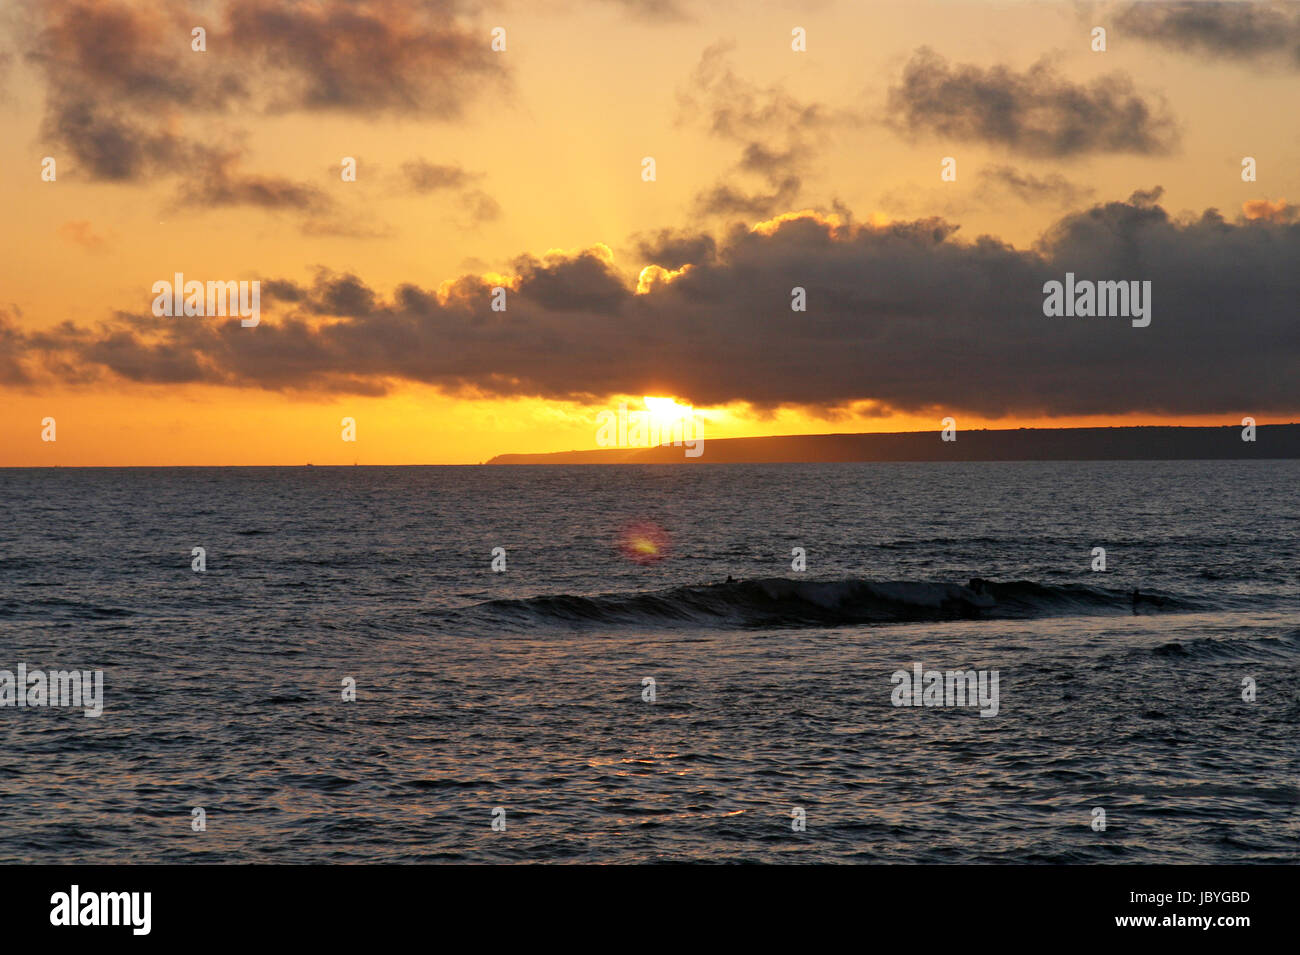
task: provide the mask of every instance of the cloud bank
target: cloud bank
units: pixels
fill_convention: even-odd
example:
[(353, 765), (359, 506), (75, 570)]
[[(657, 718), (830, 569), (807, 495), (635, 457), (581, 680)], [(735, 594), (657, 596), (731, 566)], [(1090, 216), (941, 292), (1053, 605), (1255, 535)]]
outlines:
[[(751, 229), (736, 226), (717, 240), (703, 233), (665, 232), (639, 240), (648, 273), (621, 272), (605, 247), (515, 260), (504, 313), (490, 308), (495, 277), (467, 275), (431, 288), (412, 280), (386, 295), (355, 275), (321, 272), (313, 282), (265, 281), (262, 324), (254, 330), (218, 319), (155, 319), (145, 307), (92, 329), (69, 322), (51, 331), (27, 333), (0, 317), (0, 374), (15, 384), (50, 376), (378, 394), (412, 381), (464, 393), (586, 400), (617, 394), (672, 393), (704, 406), (744, 400), (761, 409), (791, 404), (832, 410), (861, 400), (898, 411), (963, 411), (982, 414), (1292, 413), (1300, 411), (1300, 336), (1293, 317), (1300, 294), (1300, 225), (1284, 207), (1229, 221), (1212, 209), (1186, 222), (1170, 217), (1155, 190), (1065, 215), (1029, 249), (1017, 249), (988, 236), (959, 242), (955, 225), (938, 218), (873, 227), (815, 214), (789, 215)], [(1124, 319), (1044, 317), (1043, 286), (1071, 272), (1082, 279), (1151, 281), (1153, 306), (1151, 327), (1136, 330)], [(791, 289), (806, 289), (807, 312), (791, 311)]]

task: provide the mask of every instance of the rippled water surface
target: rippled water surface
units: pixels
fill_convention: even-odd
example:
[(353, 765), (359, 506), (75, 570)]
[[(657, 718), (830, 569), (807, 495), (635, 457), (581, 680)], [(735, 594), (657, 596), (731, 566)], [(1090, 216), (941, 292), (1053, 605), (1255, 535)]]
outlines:
[[(1300, 461), (620, 467), (0, 470), (0, 668), (103, 669), (106, 702), (98, 720), (65, 709), (0, 707), (0, 862), (474, 861), (1295, 862), (1300, 832)], [(999, 671), (999, 713), (983, 719), (973, 707), (894, 707), (891, 674), (914, 664)], [(1093, 547), (1106, 548), (1107, 571), (1091, 571)], [(192, 808), (205, 808), (207, 831), (191, 831)], [(206, 573), (190, 569), (195, 546), (206, 548)], [(807, 572), (791, 570), (794, 547), (806, 549)], [(791, 831), (793, 808), (806, 811), (807, 831)], [(344, 679), (356, 680), (356, 703), (341, 700)], [(493, 808), (505, 808), (506, 831), (491, 829)], [(505, 548), (506, 572), (491, 570), (495, 547)], [(1106, 831), (1091, 828), (1095, 807), (1106, 810)], [(655, 680), (655, 703), (642, 701), (644, 678)], [(1241, 699), (1247, 677), (1258, 698)]]

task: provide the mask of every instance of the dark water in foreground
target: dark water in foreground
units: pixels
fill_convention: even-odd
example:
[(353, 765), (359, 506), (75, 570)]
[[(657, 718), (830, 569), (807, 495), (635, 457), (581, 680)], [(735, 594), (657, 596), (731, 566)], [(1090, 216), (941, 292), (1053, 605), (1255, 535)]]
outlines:
[[(834, 861), (921, 862), (1296, 862), (1300, 839), (1300, 461), (648, 467), (0, 470), (0, 668), (103, 669), (104, 713), (97, 720), (68, 709), (0, 707), (0, 862)], [(894, 707), (892, 672), (924, 668), (999, 670), (998, 715), (983, 719), (974, 707)], [(619, 551), (620, 534), (639, 521), (661, 529), (663, 559), (640, 565)], [(807, 549), (807, 572), (791, 570), (791, 548)], [(206, 573), (190, 570), (194, 546), (206, 548)], [(1106, 573), (1089, 570), (1096, 546), (1107, 549)], [(506, 548), (507, 571), (492, 572), (492, 548)], [(191, 831), (192, 808), (205, 808), (207, 831)], [(357, 702), (341, 701), (343, 679), (356, 679)], [(792, 808), (806, 811), (807, 831), (791, 831)], [(993, 581), (982, 595), (963, 587), (971, 576)], [(643, 678), (655, 679), (656, 702), (643, 702)], [(492, 830), (493, 808), (505, 808), (506, 831)], [(1257, 700), (1242, 701), (1244, 678), (1255, 680)], [(1093, 809), (1105, 809), (1106, 831), (1093, 831)]]

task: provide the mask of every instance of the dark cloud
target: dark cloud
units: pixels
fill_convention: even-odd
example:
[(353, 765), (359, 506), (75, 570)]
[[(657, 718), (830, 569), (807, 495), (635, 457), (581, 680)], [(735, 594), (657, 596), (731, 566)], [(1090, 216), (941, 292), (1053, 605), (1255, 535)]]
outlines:
[(179, 198), (182, 205), (211, 207), (250, 206), (271, 210), (286, 210), (314, 213), (324, 212), (332, 208), (332, 201), (320, 187), (283, 178), (245, 173), (239, 168), (240, 156), (234, 152), (207, 159), (183, 184)]
[(154, 384), (178, 384), (203, 381), (220, 382), (223, 378), (208, 366), (201, 352), (197, 351), (184, 341), (157, 341), (145, 344), (132, 332), (120, 328), (83, 345), (79, 358), (86, 363), (111, 368), (121, 377), (138, 382)]
[(521, 257), (514, 262), (515, 273), (519, 276), (519, 295), (549, 311), (558, 312), (571, 311), (615, 315), (631, 295), (624, 282), (610, 267), (606, 260), (594, 252), (589, 251), (560, 259), (551, 258), (544, 262), (529, 256)]
[[(26, 5), (20, 27), (29, 62), (45, 74), (46, 96), (43, 136), (52, 146), (72, 155), (88, 178), (123, 182), (186, 170), (204, 153), (211, 134), (195, 127), (238, 115), (334, 110), (362, 117), (405, 116), (456, 121), (485, 90), (508, 83), (504, 59), (491, 53), (488, 30), (472, 25), (452, 3), (409, 0), (312, 0), (224, 0), (159, 4), (149, 0), (43, 0)], [(191, 50), (191, 29), (204, 27), (208, 52)]]
[(640, 260), (672, 270), (688, 263), (709, 263), (713, 261), (717, 243), (711, 235), (667, 229), (663, 229), (653, 234), (636, 237), (636, 252)]
[[(818, 103), (804, 103), (777, 86), (761, 86), (736, 75), (728, 60), (732, 44), (723, 41), (706, 49), (685, 87), (678, 94), (680, 120), (704, 124), (714, 136), (740, 144), (742, 153), (732, 175), (696, 195), (696, 213), (753, 219), (764, 217), (794, 202), (815, 152), (831, 128), (847, 118)], [(737, 176), (758, 177), (764, 185), (756, 186), (738, 181)]]
[(1115, 14), (1114, 23), (1120, 36), (1135, 36), (1177, 51), (1259, 63), (1261, 59), (1282, 61), (1300, 70), (1300, 6), (1254, 2), (1164, 2), (1131, 4)]
[(27, 5), (28, 61), (44, 70), (57, 98), (84, 98), (134, 107), (173, 107), (216, 112), (249, 96), (240, 73), (229, 62), (229, 57), (191, 51), (191, 30), (198, 25), (207, 27), (210, 46), (215, 32), (201, 5), (181, 3), (152, 4), (131, 0), (41, 0)]
[(374, 315), (378, 297), (356, 275), (348, 274), (338, 276), (326, 272), (318, 275), (314, 288), (307, 294), (301, 296), (307, 311), (319, 315), (344, 315), (357, 318), (366, 318)]
[(404, 185), (411, 191), (417, 193), (426, 193), (444, 189), (455, 190), (464, 188), (479, 178), (456, 165), (436, 164), (420, 158), (402, 163), (401, 172)]
[(263, 303), (277, 302), (294, 304), (304, 300), (307, 293), (299, 284), (290, 281), (272, 279), (261, 281), (261, 299)]
[(65, 150), (74, 160), (72, 168), (91, 179), (114, 181), (133, 181), (160, 174), (172, 174), (191, 168), (201, 157), (201, 148), (165, 126), (148, 126), (126, 117), (122, 111), (108, 104), (97, 104), (90, 98), (69, 96), (59, 100), (53, 111), (48, 111), (42, 129), (43, 137)]
[(792, 147), (777, 151), (760, 142), (750, 142), (745, 147), (738, 167), (746, 171), (759, 173), (769, 177), (784, 175), (791, 167), (802, 160), (802, 150), (797, 147)]
[(420, 157), (402, 164), (397, 184), (401, 191), (421, 195), (443, 192), (453, 193), (458, 196), (460, 210), (471, 227), (500, 218), (502, 211), (498, 202), (489, 194), (475, 185), (483, 178), (481, 174), (470, 172), (455, 164), (436, 164)]
[(502, 216), (502, 210), (500, 204), (491, 196), (481, 190), (470, 190), (461, 196), (461, 206), (471, 224), (475, 225), (497, 220)]
[(729, 58), (735, 44), (724, 40), (705, 49), (685, 88), (678, 92), (679, 110), (683, 119), (705, 122), (713, 133), (724, 138), (741, 141), (757, 138), (768, 139), (775, 135), (796, 139), (825, 127), (836, 119), (837, 115), (823, 104), (802, 102), (778, 86), (763, 86), (736, 75)]
[(247, 94), (239, 74), (218, 58), (190, 51), (190, 29), (203, 20), (180, 5), (164, 8), (137, 3), (49, 0), (26, 7), (25, 31), (28, 61), (46, 77), (46, 97), (42, 136), (53, 146), (70, 154), (84, 177), (112, 181), (127, 181), (180, 171), (190, 166), (203, 151), (200, 143), (187, 139), (180, 131), (183, 112), (220, 113)]
[(365, 4), (334, 0), (229, 0), (225, 7), (226, 37), (255, 62), (279, 77), (280, 83), (268, 106), (273, 110), (338, 110), (350, 112), (407, 114), (457, 120), (483, 87), (502, 79), (504, 60), (491, 51), (488, 30), (471, 28), (458, 17), (455, 4), (404, 0), (373, 0)]
[(782, 208), (789, 208), (798, 194), (801, 184), (800, 177), (790, 175), (773, 184), (776, 188), (769, 193), (747, 192), (726, 183), (720, 183), (696, 196), (696, 210), (705, 215), (718, 215), (746, 219), (761, 219)]
[[(785, 404), (835, 409), (860, 400), (879, 408), (921, 413), (1036, 414), (1293, 414), (1300, 411), (1300, 337), (1293, 318), (1300, 291), (1300, 225), (1279, 215), (1229, 221), (1212, 209), (1187, 221), (1170, 218), (1153, 191), (1066, 215), (1027, 250), (986, 237), (959, 242), (953, 223), (929, 218), (877, 228), (799, 216), (751, 230), (736, 226), (719, 242), (676, 232), (648, 238), (646, 249), (698, 253), (675, 278), (649, 282), (645, 294), (635, 294), (636, 275), (620, 273), (602, 250), (517, 260), (504, 312), (491, 311), (493, 280), (470, 275), (433, 290), (408, 282), (385, 297), (354, 275), (320, 274), (313, 283), (266, 282), (263, 320), (256, 329), (240, 328), (238, 320), (118, 316), (106, 329), (63, 328), (7, 343), (3, 367), (85, 376), (85, 369), (134, 381), (197, 381), (252, 387), (381, 393), (395, 381), (424, 382), (455, 392), (578, 399), (661, 390), (706, 406), (741, 399), (763, 410)], [(1151, 281), (1152, 324), (1136, 329), (1125, 318), (1050, 318), (1043, 315), (1043, 283), (1063, 280), (1067, 271), (1081, 279)], [(793, 286), (806, 288), (808, 311), (789, 310)]]
[(32, 357), (26, 334), (14, 319), (9, 311), (0, 306), (0, 386), (21, 386), (29, 384), (32, 380), (24, 362)]
[(1092, 188), (1075, 184), (1058, 173), (1051, 173), (1042, 177), (1021, 171), (1009, 165), (995, 165), (984, 168), (981, 172), (979, 192), (990, 198), (1008, 193), (1027, 203), (1051, 203), (1061, 206), (1073, 206), (1095, 193)]
[(1020, 74), (1004, 66), (953, 65), (929, 48), (920, 48), (906, 65), (899, 83), (888, 91), (886, 123), (907, 135), (928, 134), (960, 141), (981, 142), (1033, 156), (1068, 157), (1091, 153), (1163, 154), (1172, 150), (1178, 140), (1175, 124), (1163, 103), (1154, 103), (1134, 91), (1131, 81), (1121, 74), (1106, 75), (1084, 85), (1061, 77), (1043, 61)]
[(652, 23), (679, 23), (692, 19), (685, 5), (674, 0), (604, 0), (610, 4), (615, 6), (637, 18)]

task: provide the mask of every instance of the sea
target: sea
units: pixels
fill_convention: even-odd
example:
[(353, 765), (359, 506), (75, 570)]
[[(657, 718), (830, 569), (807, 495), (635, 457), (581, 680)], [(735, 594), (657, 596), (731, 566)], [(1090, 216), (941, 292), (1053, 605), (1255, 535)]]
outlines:
[[(1296, 863), (1300, 832), (1300, 460), (1194, 462), (901, 463), (745, 465), (0, 469), (0, 683), (0, 833), (0, 863)], [(100, 672), (102, 713), (71, 705), (19, 705), (19, 669)]]

